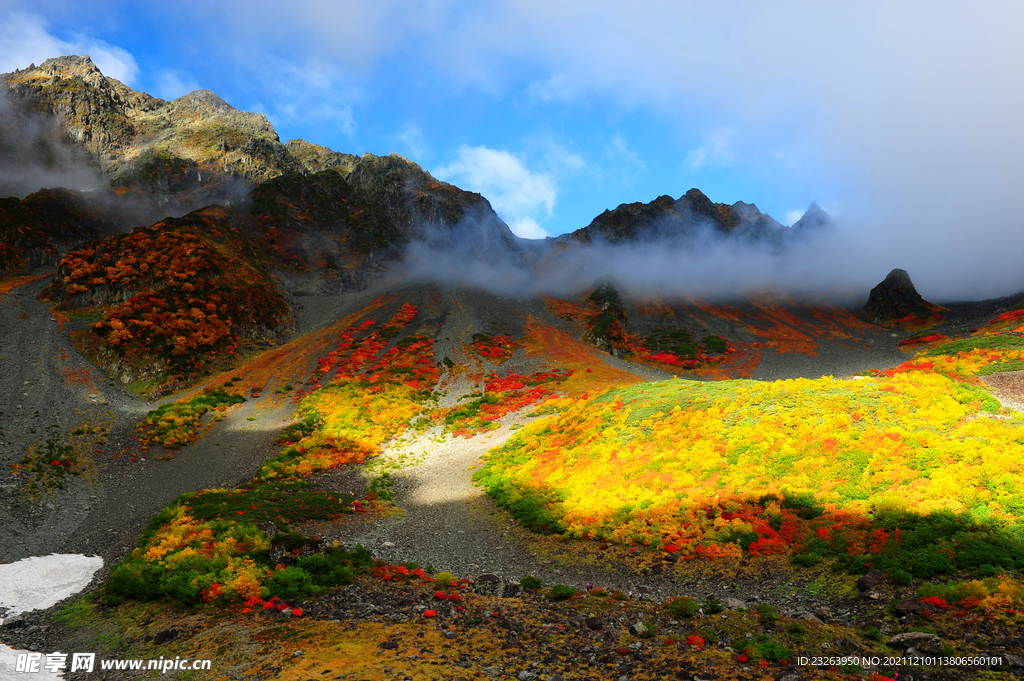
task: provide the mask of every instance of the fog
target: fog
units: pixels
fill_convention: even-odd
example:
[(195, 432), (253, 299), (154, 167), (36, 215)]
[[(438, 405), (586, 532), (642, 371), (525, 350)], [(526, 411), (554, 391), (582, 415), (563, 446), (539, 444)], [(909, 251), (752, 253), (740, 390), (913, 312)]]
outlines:
[[(494, 233), (493, 219), (484, 221), (474, 214), (450, 230), (446, 239), (427, 237), (407, 245), (399, 272), (410, 279), (439, 280), (483, 287), (503, 295), (518, 296), (542, 294), (570, 297), (580, 294), (602, 277), (612, 276), (627, 294), (674, 299), (699, 299), (721, 301), (751, 296), (781, 296), (853, 306), (863, 305), (870, 290), (894, 268), (907, 269), (919, 291), (934, 303), (977, 300), (1024, 291), (1024, 273), (1012, 267), (1004, 277), (989, 273), (964, 287), (965, 276), (946, 276), (935, 260), (950, 250), (938, 247), (903, 249), (896, 238), (887, 244), (878, 242), (871, 232), (841, 219), (814, 231), (786, 230), (778, 240), (757, 240), (723, 234), (708, 224), (699, 225), (684, 238), (659, 237), (645, 241), (612, 243), (555, 242), (551, 240), (518, 240), (514, 249), (483, 248), (481, 234)], [(648, 232), (662, 235), (672, 233), (676, 226), (652, 225)], [(966, 246), (952, 251), (964, 254)]]
[(15, 196), (22, 198), (39, 189), (59, 187), (75, 190), (91, 191), (106, 187), (106, 183), (99, 172), (89, 162), (87, 155), (81, 148), (66, 142), (58, 121), (52, 117), (24, 110), (9, 103), (4, 92), (0, 89), (0, 197)]

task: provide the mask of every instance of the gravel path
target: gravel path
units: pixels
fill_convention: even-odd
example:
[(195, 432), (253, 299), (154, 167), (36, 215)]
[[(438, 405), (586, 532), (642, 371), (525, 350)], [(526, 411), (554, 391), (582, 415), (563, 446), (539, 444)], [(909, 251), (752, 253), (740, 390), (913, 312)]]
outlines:
[(318, 527), (325, 539), (337, 539), (350, 545), (361, 544), (371, 549), (376, 557), (393, 562), (413, 561), (458, 575), (494, 574), (514, 582), (527, 575), (539, 576), (546, 584), (565, 583), (582, 588), (588, 581), (610, 588), (659, 595), (678, 592), (678, 588), (663, 580), (618, 574), (607, 566), (581, 568), (555, 565), (538, 557), (525, 532), (508, 514), (498, 508), (471, 479), (482, 455), (491, 448), (503, 444), (515, 431), (514, 426), (539, 418), (526, 415), (525, 411), (502, 418), (501, 428), (466, 439), (441, 436), (437, 428), (415, 436), (404, 438), (389, 448), (375, 464), (374, 470), (390, 461), (419, 461), (392, 474), (394, 502), (405, 511), (402, 515), (384, 518), (362, 528), (339, 527), (332, 536), (330, 527)]

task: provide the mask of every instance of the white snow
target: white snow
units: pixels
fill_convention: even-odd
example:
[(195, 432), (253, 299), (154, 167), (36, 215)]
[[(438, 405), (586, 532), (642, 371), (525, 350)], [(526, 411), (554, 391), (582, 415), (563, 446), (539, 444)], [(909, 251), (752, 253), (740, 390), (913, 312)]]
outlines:
[[(0, 564), (0, 612), (5, 610), (4, 617), (33, 610), (47, 608), (66, 598), (79, 592), (89, 584), (94, 574), (103, 564), (102, 558), (73, 554), (53, 554), (46, 556), (37, 556), (7, 564)], [(16, 672), (16, 661), (19, 651), (0, 644), (0, 681), (56, 681), (63, 677), (43, 669), (37, 674)], [(68, 654), (68, 662), (73, 652), (93, 652), (92, 651), (58, 651)], [(42, 651), (46, 653), (57, 651)]]

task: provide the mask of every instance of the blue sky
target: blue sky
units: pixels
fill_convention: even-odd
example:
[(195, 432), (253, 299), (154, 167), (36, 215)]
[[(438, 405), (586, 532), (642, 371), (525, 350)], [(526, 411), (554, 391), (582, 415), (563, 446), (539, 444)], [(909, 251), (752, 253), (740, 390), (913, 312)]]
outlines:
[[(402, 154), (443, 179), (484, 194), (515, 231), (524, 236), (555, 235), (581, 227), (606, 208), (699, 188), (716, 202), (750, 201), (788, 225), (813, 201), (890, 248), (918, 253), (921, 239), (976, 242), (978, 234), (1002, 239), (1022, 232), (1016, 216), (1024, 153), (1024, 40), (1024, 3), (977, 3), (915, 2), (647, 2), (636, 8), (620, 2), (401, 0), (287, 3), (232, 0), (169, 3), (0, 0), (0, 72), (62, 53), (89, 53), (105, 73), (159, 97), (172, 98), (197, 88), (212, 89), (236, 107), (266, 113), (284, 141), (299, 137), (348, 153)], [(954, 252), (935, 246), (927, 255), (945, 254), (947, 267)]]

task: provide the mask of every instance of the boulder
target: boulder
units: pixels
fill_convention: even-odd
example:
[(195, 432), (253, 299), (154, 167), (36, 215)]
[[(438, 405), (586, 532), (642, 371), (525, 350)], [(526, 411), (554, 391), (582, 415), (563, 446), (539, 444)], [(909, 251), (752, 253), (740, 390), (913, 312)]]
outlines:
[(895, 635), (888, 641), (889, 645), (898, 647), (907, 651), (912, 648), (925, 653), (937, 653), (942, 651), (942, 641), (938, 635), (922, 632), (909, 632)]
[(870, 591), (885, 581), (884, 574), (878, 570), (871, 570), (871, 571), (859, 578), (856, 583), (857, 590), (863, 593), (864, 592)]
[(865, 317), (877, 324), (904, 317), (927, 304), (917, 291), (907, 272), (898, 268), (892, 270), (883, 281), (873, 288), (869, 295), (869, 299), (862, 312)]
[(631, 635), (638, 637), (645, 637), (650, 635), (651, 633), (650, 629), (643, 622), (638, 622), (631, 625), (628, 630)]

